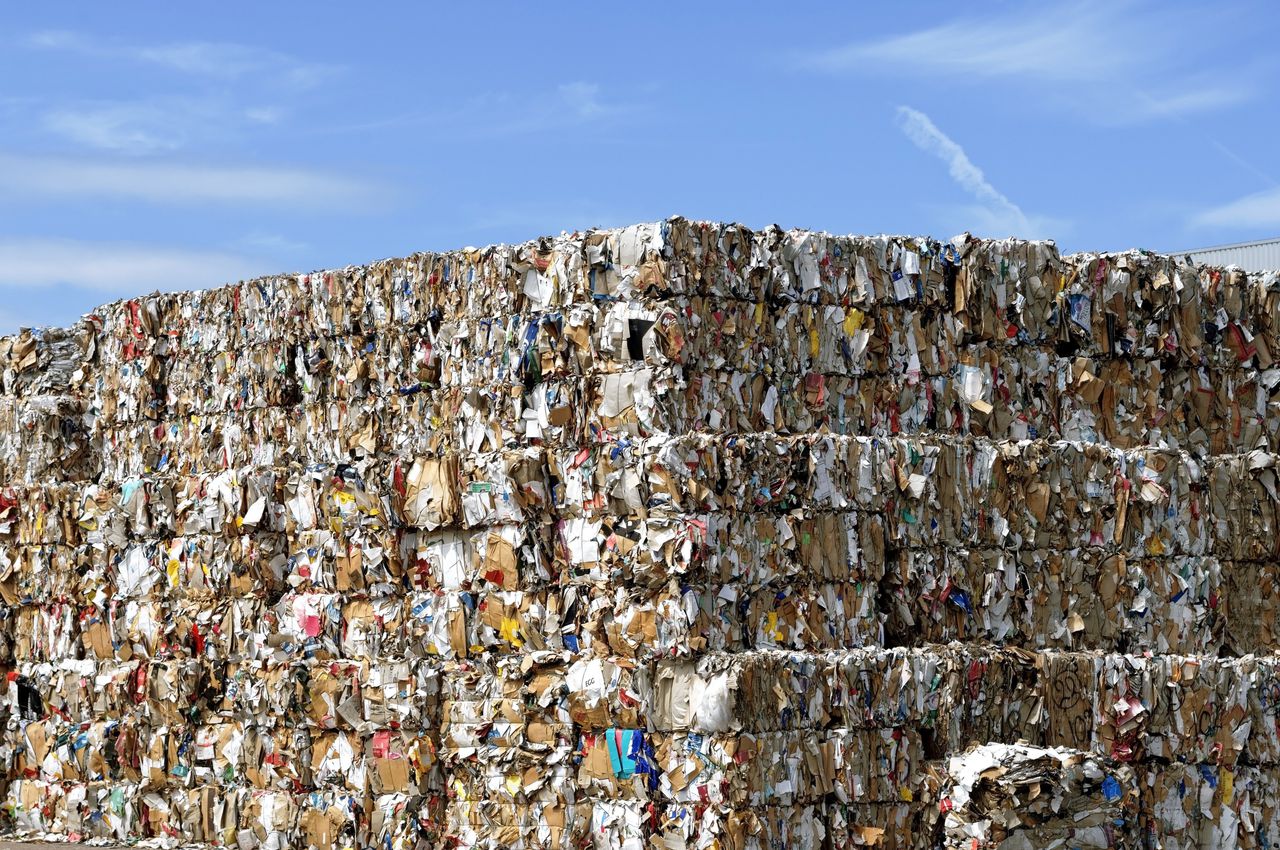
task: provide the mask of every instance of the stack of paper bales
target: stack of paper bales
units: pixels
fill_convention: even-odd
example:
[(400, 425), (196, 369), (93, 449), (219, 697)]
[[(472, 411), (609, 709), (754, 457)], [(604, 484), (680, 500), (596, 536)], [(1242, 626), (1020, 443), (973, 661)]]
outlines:
[(1140, 252), (1063, 256), (1048, 242), (847, 237), (676, 220), (114, 302), (65, 330), (26, 331), (0, 340), (0, 648), (5, 812), (14, 831), (88, 839), (263, 848), (464, 848), (678, 850), (867, 847), (1271, 847), (1280, 837), (1280, 335), (1280, 279)]

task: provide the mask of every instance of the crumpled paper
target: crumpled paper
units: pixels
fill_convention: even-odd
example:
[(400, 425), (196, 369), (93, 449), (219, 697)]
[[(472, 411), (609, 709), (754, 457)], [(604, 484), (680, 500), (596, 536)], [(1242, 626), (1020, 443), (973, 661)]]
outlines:
[[(1079, 841), (1154, 836), (1166, 846), (1266, 846), (1278, 833), (1278, 512), (1280, 275), (1208, 267), (1145, 252), (1061, 255), (1051, 241), (842, 236), (678, 219), (116, 301), (64, 329), (28, 329), (0, 340), (0, 757), (5, 815), (17, 832), (91, 839), (264, 848), (620, 848), (925, 847), (952, 835), (1016, 842), (1052, 833), (1065, 811), (1082, 815)], [(1011, 821), (1031, 774), (1046, 776), (1030, 808), (1063, 801), (1034, 824)], [(974, 780), (963, 759), (996, 759), (1006, 773)]]

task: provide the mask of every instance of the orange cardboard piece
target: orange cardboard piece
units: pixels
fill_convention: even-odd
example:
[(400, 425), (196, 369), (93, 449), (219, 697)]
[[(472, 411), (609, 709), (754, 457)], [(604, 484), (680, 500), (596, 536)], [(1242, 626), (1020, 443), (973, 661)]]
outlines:
[(482, 569), (486, 580), (498, 584), (505, 590), (517, 590), (519, 585), (519, 577), (514, 547), (499, 534), (491, 532), (487, 538), (487, 549)]

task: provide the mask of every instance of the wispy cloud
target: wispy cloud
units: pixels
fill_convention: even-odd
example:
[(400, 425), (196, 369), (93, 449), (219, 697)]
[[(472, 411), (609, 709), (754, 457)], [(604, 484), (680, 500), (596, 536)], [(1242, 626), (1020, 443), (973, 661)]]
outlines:
[(1256, 96), (1256, 91), (1244, 81), (1234, 85), (1208, 85), (1202, 88), (1185, 88), (1156, 97), (1144, 91), (1136, 91), (1138, 102), (1134, 117), (1139, 119), (1177, 117), (1199, 112), (1227, 108), (1247, 102)]
[[(616, 98), (605, 99), (600, 85), (582, 80), (559, 85), (553, 92), (542, 92), (529, 97), (519, 97), (506, 93), (490, 98), (479, 99), (467, 110), (482, 135), (520, 135), (591, 124), (598, 124), (624, 116), (635, 111), (635, 107)], [(508, 103), (507, 109), (493, 110), (484, 103), (490, 99)], [(501, 116), (496, 122), (489, 116)]]
[(561, 99), (578, 117), (586, 119), (596, 117), (608, 112), (609, 108), (600, 101), (600, 85), (581, 81), (574, 82), (560, 85), (557, 91)]
[(336, 134), (428, 125), (446, 125), (456, 128), (454, 132), (478, 138), (488, 138), (527, 135), (561, 129), (604, 124), (638, 114), (642, 107), (617, 96), (608, 97), (598, 83), (574, 81), (559, 85), (554, 89), (524, 94), (508, 91), (481, 94), (456, 107), (444, 107), (427, 111), (417, 110), (381, 118), (344, 124), (332, 124), (313, 130), (320, 134)]
[(310, 249), (311, 245), (307, 242), (291, 239), (279, 234), (258, 231), (247, 235), (235, 241), (235, 246), (276, 257), (295, 255), (299, 255)]
[(156, 289), (167, 290), (201, 288), (242, 279), (271, 271), (264, 262), (229, 253), (187, 250), (163, 247), (55, 239), (0, 237), (0, 287), (14, 289), (69, 285), (96, 290), (108, 295), (143, 292)]
[(190, 148), (206, 147), (213, 143), (237, 138), (255, 128), (279, 123), (283, 111), (273, 107), (242, 107), (219, 95), (154, 98), (137, 101), (72, 101), (53, 106), (43, 106), (33, 112), (33, 125), (76, 146), (132, 156), (146, 156)]
[(243, 114), (245, 119), (256, 124), (275, 124), (280, 122), (284, 114), (282, 109), (274, 107), (252, 107), (244, 110)]
[(131, 45), (95, 38), (72, 31), (57, 30), (33, 33), (26, 39), (28, 46), (39, 49), (67, 51), (93, 57), (153, 64), (175, 71), (198, 76), (231, 79), (255, 75), (267, 82), (298, 87), (310, 87), (321, 83), (337, 71), (335, 66), (305, 61), (284, 53), (249, 45), (221, 42), (179, 42), (151, 45)]
[(1242, 168), (1271, 186), (1276, 186), (1280, 185), (1273, 175), (1259, 168), (1215, 138), (1210, 138), (1210, 144), (1222, 154)]
[(1280, 229), (1280, 186), (1249, 195), (1223, 205), (1203, 211), (1193, 217), (1192, 224), (1200, 227), (1262, 229)]
[(42, 49), (67, 50), (84, 53), (96, 53), (101, 49), (99, 45), (87, 38), (71, 31), (61, 30), (44, 30), (30, 34), (25, 40), (27, 46)]
[(805, 55), (797, 61), (802, 67), (831, 72), (878, 70), (919, 74), (963, 74), (978, 77), (1018, 76), (1052, 80), (1095, 80), (1107, 78), (1129, 56), (1120, 34), (1107, 25), (1106, 15), (1096, 7), (1075, 5), (1043, 7), (1024, 17), (1006, 12), (986, 20), (967, 14), (964, 19), (913, 32), (873, 41), (861, 41)]
[(977, 204), (963, 209), (965, 220), (970, 221), (982, 232), (993, 235), (1014, 235), (1027, 238), (1047, 238), (1050, 234), (1044, 231), (1050, 223), (1049, 219), (1028, 217), (1019, 206), (994, 187), (961, 146), (940, 130), (926, 114), (906, 106), (899, 106), (896, 112), (900, 129), (915, 146), (946, 164), (950, 177), (960, 188), (973, 197)]
[(131, 154), (148, 154), (176, 149), (185, 142), (184, 122), (174, 120), (170, 112), (153, 104), (137, 103), (93, 103), (69, 105), (49, 110), (44, 114), (42, 123), (47, 130), (83, 146)]
[(880, 74), (986, 85), (1002, 80), (1014, 86), (1032, 89), (1036, 98), (1056, 107), (1066, 105), (1102, 124), (1127, 124), (1229, 108), (1254, 99), (1259, 89), (1252, 81), (1260, 69), (1237, 63), (1217, 69), (1200, 61), (1214, 28), (1208, 26), (1200, 9), (1164, 10), (1158, 15), (1134, 14), (1131, 3), (1089, 1), (1060, 4), (1030, 4), (983, 16), (965, 10), (962, 17), (910, 32), (849, 43), (793, 56), (791, 64), (798, 69), (835, 74)]
[(1003, 210), (1026, 229), (1027, 220), (1020, 208), (992, 186), (981, 171), (969, 158), (963, 149), (937, 127), (927, 115), (910, 107), (900, 106), (897, 110), (899, 124), (905, 135), (920, 149), (937, 157), (947, 164), (951, 178), (962, 188), (981, 202)]
[(216, 166), (155, 162), (90, 161), (0, 154), (0, 200), (112, 197), (175, 205), (211, 202), (298, 205), (345, 204), (350, 211), (370, 206), (385, 195), (380, 186), (359, 180), (298, 169), (245, 166)]
[(320, 84), (341, 70), (334, 66), (305, 61), (281, 52), (241, 44), (214, 42), (178, 42), (146, 45), (123, 43), (70, 31), (47, 31), (31, 34), (24, 40), (28, 49), (72, 54), (110, 69), (125, 65), (147, 65), (162, 68), (186, 91), (181, 96), (145, 96), (136, 99), (45, 101), (30, 100), (12, 109), (20, 120), (77, 146), (136, 156), (153, 155), (241, 136), (266, 125), (276, 124), (287, 111), (280, 103)]

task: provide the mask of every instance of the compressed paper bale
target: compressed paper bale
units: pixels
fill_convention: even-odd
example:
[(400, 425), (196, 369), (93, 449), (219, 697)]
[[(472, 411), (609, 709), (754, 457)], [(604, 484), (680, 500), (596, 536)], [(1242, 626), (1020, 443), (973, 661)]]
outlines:
[(943, 763), (974, 745), (1071, 746), (1147, 777), (1140, 828), (1168, 841), (1252, 841), (1276, 755), (1269, 561), (1274, 552), (1277, 428), (1271, 353), (1280, 349), (1279, 277), (1205, 268), (1147, 253), (1060, 255), (1051, 243), (836, 235), (671, 221), (115, 302), (68, 331), (24, 332), (0, 344), (0, 590), (9, 793), (18, 827), (95, 837), (277, 848), (287, 846), (627, 847), (931, 846)]
[(1137, 814), (1140, 792), (1133, 769), (1066, 748), (1047, 749), (1020, 745), (987, 744), (974, 747), (949, 759), (940, 802), (945, 847), (989, 846), (1017, 850), (1064, 845), (1101, 848), (1142, 846), (1143, 835)]

